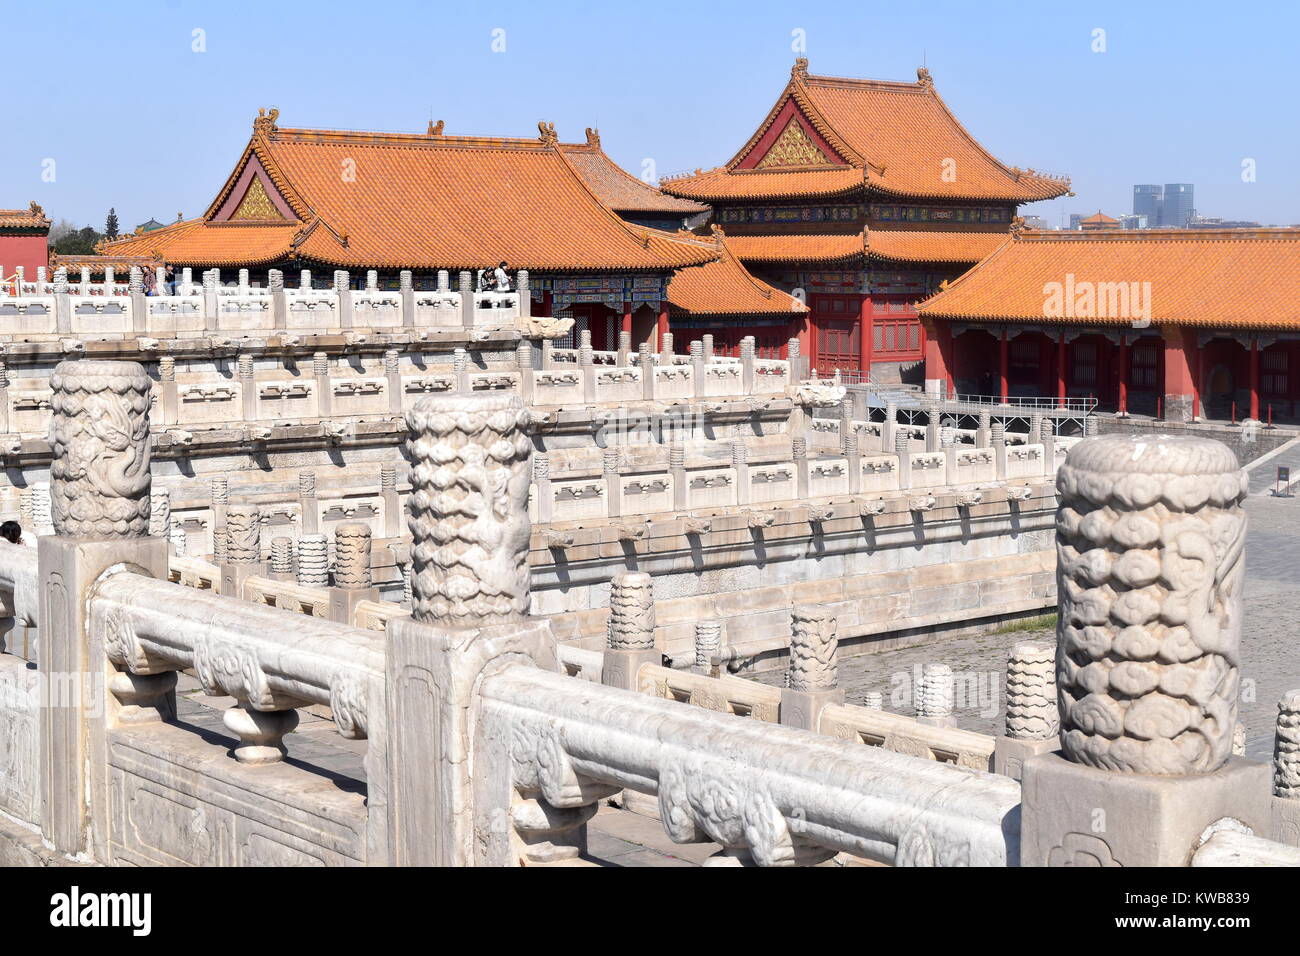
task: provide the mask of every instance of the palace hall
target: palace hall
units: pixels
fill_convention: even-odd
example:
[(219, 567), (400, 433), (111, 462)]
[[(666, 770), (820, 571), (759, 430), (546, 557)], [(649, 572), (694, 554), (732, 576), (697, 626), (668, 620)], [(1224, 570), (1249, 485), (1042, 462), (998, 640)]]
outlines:
[(1253, 230), (1017, 231), (982, 262), (922, 305), (919, 312), (927, 328), (926, 378), (948, 392), (1017, 396), (1094, 397), (1103, 410), (1152, 414), (1169, 420), (1294, 417), (1300, 398), (1300, 298), (1300, 229), (1263, 228)]
[(552, 125), (541, 123), (536, 139), (444, 136), (441, 121), (422, 135), (280, 128), (275, 109), (254, 120), (252, 137), (202, 217), (101, 245), (104, 261), (162, 261), (177, 267), (248, 269), (253, 286), (263, 283), (268, 269), (348, 269), (355, 284), (366, 270), (377, 270), (381, 285), (396, 287), (399, 270), (413, 270), (417, 288), (432, 288), (438, 270), (479, 270), (505, 260), (510, 270), (526, 269), (541, 313), (573, 316), (577, 330), (590, 330), (595, 349), (615, 349), (619, 330), (656, 347), (669, 326), (670, 282), (680, 270), (717, 262), (705, 281), (686, 280), (683, 314), (724, 313), (739, 323), (749, 319), (741, 302), (757, 299), (761, 310), (797, 314), (803, 305), (757, 281), (713, 238), (703, 241), (679, 229), (708, 211), (698, 203), (667, 196), (617, 167), (601, 149), (598, 134), (589, 129), (584, 144), (560, 144)]
[[(925, 334), (917, 318), (916, 303), (995, 249), (1007, 236), (1020, 204), (1068, 194), (1069, 181), (1004, 165), (985, 150), (948, 109), (924, 67), (914, 83), (815, 76), (801, 57), (767, 117), (726, 166), (663, 182), (662, 188), (672, 195), (710, 204), (735, 256), (764, 280), (789, 292), (801, 291), (811, 313), (791, 316), (786, 330), (771, 337), (778, 340), (796, 336), (817, 370), (868, 370), (877, 381), (897, 380), (904, 369), (915, 367), (924, 354)], [(717, 342), (732, 342), (751, 331), (717, 322), (712, 330)]]

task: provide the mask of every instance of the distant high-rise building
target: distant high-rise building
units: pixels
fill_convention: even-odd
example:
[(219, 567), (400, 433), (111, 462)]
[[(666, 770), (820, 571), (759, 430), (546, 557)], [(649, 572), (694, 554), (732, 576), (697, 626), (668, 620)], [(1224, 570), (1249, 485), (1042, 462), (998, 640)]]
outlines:
[(1134, 216), (1145, 217), (1147, 227), (1153, 227), (1160, 224), (1160, 217), (1163, 193), (1162, 186), (1153, 184), (1143, 184), (1133, 186), (1133, 205), (1132, 212)]
[(1043, 230), (1051, 228), (1043, 217), (1034, 215), (1027, 215), (1023, 217), (1025, 229)]
[(1161, 208), (1160, 225), (1168, 227), (1185, 228), (1193, 215), (1194, 189), (1193, 184), (1174, 183), (1165, 184)]
[(1075, 214), (1071, 214), (1069, 218), (1069, 230), (1080, 230), (1083, 219), (1086, 218), (1085, 214), (1077, 213)]
[(1119, 217), (1123, 229), (1129, 230), (1140, 229), (1145, 229), (1150, 227), (1150, 223), (1147, 215), (1128, 215)]

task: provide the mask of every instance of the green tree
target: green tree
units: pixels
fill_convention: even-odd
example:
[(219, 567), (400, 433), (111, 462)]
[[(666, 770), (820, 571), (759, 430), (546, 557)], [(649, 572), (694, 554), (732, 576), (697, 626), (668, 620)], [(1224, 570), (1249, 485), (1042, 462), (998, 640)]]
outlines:
[(104, 236), (88, 225), (80, 230), (75, 229), (59, 230), (57, 237), (52, 237), (50, 247), (53, 252), (63, 255), (90, 255), (95, 254), (95, 246)]
[(119, 224), (115, 209), (111, 207), (108, 213), (104, 233), (105, 237), (109, 239), (117, 239)]

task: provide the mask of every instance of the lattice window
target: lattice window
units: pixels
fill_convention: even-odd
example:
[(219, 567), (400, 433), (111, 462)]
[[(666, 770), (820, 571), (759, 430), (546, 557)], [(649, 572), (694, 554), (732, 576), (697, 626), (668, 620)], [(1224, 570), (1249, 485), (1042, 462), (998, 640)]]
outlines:
[(1075, 384), (1083, 386), (1091, 386), (1097, 384), (1097, 366), (1098, 350), (1095, 343), (1077, 343), (1073, 350), (1073, 380)]
[(1008, 358), (1010, 364), (1018, 366), (1037, 366), (1041, 359), (1041, 351), (1040, 344), (1036, 339), (1022, 337), (1013, 340), (1009, 343)]
[(1289, 354), (1285, 351), (1265, 351), (1260, 354), (1260, 362), (1262, 370), (1261, 381), (1261, 389), (1263, 393), (1272, 396), (1284, 396), (1289, 395)]
[(1158, 355), (1156, 347), (1149, 345), (1139, 345), (1132, 348), (1132, 367), (1130, 373), (1130, 383), (1133, 387), (1146, 388), (1152, 388), (1156, 386)]

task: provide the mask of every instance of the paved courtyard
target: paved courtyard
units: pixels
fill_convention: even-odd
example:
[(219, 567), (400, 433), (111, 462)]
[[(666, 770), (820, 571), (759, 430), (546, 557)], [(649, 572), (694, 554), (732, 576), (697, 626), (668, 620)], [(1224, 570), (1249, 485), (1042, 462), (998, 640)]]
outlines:
[[(1240, 715), (1247, 732), (1247, 755), (1257, 760), (1271, 759), (1277, 702), (1287, 691), (1300, 686), (1300, 644), (1295, 640), (1300, 612), (1300, 498), (1273, 498), (1265, 490), (1248, 497), (1247, 575), (1243, 640), (1242, 695)], [(842, 659), (839, 671), (849, 703), (863, 703), (868, 692), (881, 692), (885, 711), (912, 714), (911, 690), (922, 664), (944, 662), (954, 670), (957, 723), (963, 728), (990, 734), (1001, 732), (1005, 709), (1005, 664), (1010, 647), (1024, 640), (1055, 642), (1055, 632), (1051, 627), (957, 638), (939, 643)], [(780, 684), (783, 674), (774, 671), (758, 677), (765, 683)], [(1264, 466), (1272, 475), (1271, 462)]]

